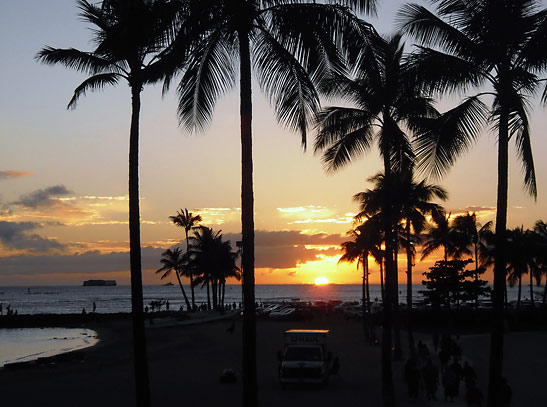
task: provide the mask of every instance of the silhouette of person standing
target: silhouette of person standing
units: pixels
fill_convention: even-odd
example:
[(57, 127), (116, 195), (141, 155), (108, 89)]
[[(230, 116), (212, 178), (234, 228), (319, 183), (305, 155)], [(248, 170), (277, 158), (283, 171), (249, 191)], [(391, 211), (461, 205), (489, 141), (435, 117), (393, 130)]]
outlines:
[(92, 305), (93, 313), (97, 312), (96, 311), (96, 304), (94, 301)]

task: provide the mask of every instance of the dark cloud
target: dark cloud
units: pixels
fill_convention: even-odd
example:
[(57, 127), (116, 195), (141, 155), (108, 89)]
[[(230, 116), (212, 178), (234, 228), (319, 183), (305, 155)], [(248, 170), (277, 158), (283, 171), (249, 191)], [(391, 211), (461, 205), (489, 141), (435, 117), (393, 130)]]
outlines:
[[(100, 253), (99, 251), (88, 251), (71, 255), (63, 255), (13, 256), (0, 259), (0, 273), (6, 275), (18, 275), (64, 273), (103, 273), (129, 270), (129, 252)], [(339, 235), (317, 234), (311, 235), (303, 234), (298, 231), (271, 232), (265, 231), (256, 231), (255, 252), (255, 267), (274, 269), (286, 269), (295, 267), (300, 263), (317, 260), (318, 255), (333, 255), (338, 253), (337, 249), (320, 250), (313, 248), (306, 249), (305, 245), (330, 245), (337, 246), (347, 238)], [(144, 270), (157, 269), (160, 265), (161, 254), (166, 248), (144, 247), (142, 251), (142, 266)], [(28, 222), (19, 225), (19, 235), (26, 237), (24, 232), (30, 231), (39, 225)], [(239, 234), (226, 233), (223, 237), (231, 242), (235, 250), (235, 242), (241, 239)], [(40, 238), (50, 244), (59, 243)], [(295, 275), (289, 272), (290, 277)]]
[(43, 252), (53, 249), (62, 249), (66, 246), (54, 240), (42, 237), (34, 233), (30, 234), (30, 232), (41, 227), (39, 224), (32, 222), (12, 222), (0, 221), (0, 243), (6, 247), (14, 249), (29, 249), (34, 251)]
[[(297, 264), (317, 260), (318, 255), (335, 255), (339, 250), (332, 248), (325, 250), (319, 250), (315, 248), (306, 248), (305, 245), (325, 245), (338, 246), (348, 238), (337, 234), (329, 234), (321, 233), (310, 235), (302, 233), (298, 231), (263, 231), (259, 230), (255, 232), (255, 266), (262, 268), (292, 268), (297, 266)], [(242, 239), (240, 234), (226, 233), (223, 238), (231, 241), (233, 247), (235, 248), (235, 242)]]
[[(67, 255), (16, 256), (13, 256), (4, 258), (0, 258), (0, 274), (5, 275), (20, 275), (39, 274), (62, 273), (66, 274), (75, 273), (98, 273), (122, 271), (126, 271), (130, 269), (129, 256), (129, 252), (116, 252), (104, 254), (97, 251), (90, 251), (79, 254)], [(144, 270), (149, 269), (156, 269), (161, 266), (160, 261), (164, 248), (144, 247), (142, 250), (142, 267)]]
[(57, 202), (51, 198), (70, 194), (71, 192), (63, 185), (55, 185), (44, 189), (40, 189), (27, 194), (21, 195), (19, 201), (13, 202), (13, 204), (29, 208), (47, 207), (52, 205)]
[(8, 170), (4, 171), (0, 171), (0, 180), (24, 177), (33, 175), (33, 173), (29, 172), (14, 170)]

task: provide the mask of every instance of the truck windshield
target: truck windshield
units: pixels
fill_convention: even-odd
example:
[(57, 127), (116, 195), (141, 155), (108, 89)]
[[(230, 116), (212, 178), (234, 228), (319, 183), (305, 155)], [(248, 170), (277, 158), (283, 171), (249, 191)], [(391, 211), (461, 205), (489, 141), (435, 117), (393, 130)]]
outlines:
[(320, 347), (296, 347), (292, 346), (286, 348), (285, 352), (284, 361), (322, 361), (322, 352)]

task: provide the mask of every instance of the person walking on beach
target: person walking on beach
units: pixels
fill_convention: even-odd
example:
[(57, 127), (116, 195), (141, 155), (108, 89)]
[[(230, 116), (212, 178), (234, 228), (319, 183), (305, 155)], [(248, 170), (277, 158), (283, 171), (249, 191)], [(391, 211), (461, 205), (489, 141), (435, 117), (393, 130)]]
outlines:
[(457, 370), (452, 363), (443, 373), (443, 384), (445, 397), (445, 401), (453, 402), (455, 397), (459, 394), (459, 376)]
[(423, 369), (423, 376), (425, 384), (426, 393), (428, 401), (437, 400), (436, 393), (439, 381), (438, 376), (438, 368), (432, 362), (431, 358), (429, 358), (426, 364)]
[(411, 356), (407, 361), (405, 365), (404, 374), (407, 385), (407, 390), (409, 398), (416, 400), (418, 396), (418, 391), (420, 383), (420, 371), (418, 367), (418, 363), (415, 356)]
[(511, 406), (512, 394), (512, 390), (505, 377), (502, 378), (502, 383), (501, 392), (502, 394), (501, 399), (503, 403), (502, 406), (505, 407), (509, 407)]
[(483, 397), (482, 393), (478, 387), (475, 381), (473, 379), (468, 385), (466, 396), (466, 399), (468, 407), (482, 407), (482, 403)]
[(469, 388), (470, 384), (476, 380), (476, 374), (472, 366), (466, 361), (462, 370), (462, 374), (466, 388)]
[(93, 313), (97, 312), (96, 311), (96, 304), (94, 301), (92, 305)]

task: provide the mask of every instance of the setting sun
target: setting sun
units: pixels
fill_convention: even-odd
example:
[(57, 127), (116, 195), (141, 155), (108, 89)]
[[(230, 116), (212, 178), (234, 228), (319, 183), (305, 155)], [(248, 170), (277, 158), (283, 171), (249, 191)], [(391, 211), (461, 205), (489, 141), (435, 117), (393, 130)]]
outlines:
[(322, 285), (329, 284), (329, 280), (325, 277), (317, 277), (315, 280), (315, 285)]

